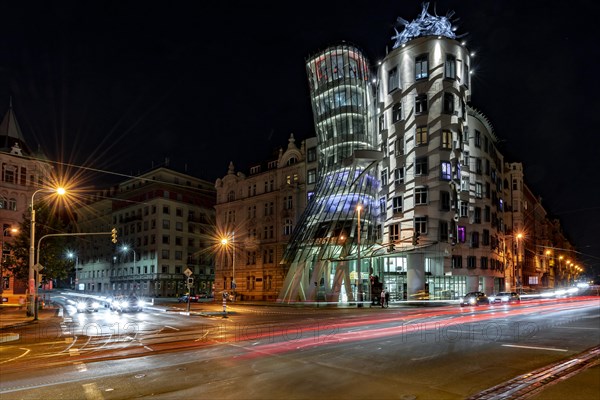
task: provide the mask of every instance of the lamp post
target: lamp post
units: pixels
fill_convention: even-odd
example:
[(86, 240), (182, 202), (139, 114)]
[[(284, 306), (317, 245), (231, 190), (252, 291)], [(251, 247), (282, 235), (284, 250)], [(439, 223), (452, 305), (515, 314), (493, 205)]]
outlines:
[(2, 238), (0, 250), (0, 294), (2, 294), (4, 289), (3, 265), (4, 261), (4, 239), (6, 235), (7, 232), (10, 232), (14, 234), (19, 232), (17, 228), (12, 228), (8, 227), (3, 230), (2, 234)]
[(29, 303), (28, 316), (34, 316), (34, 320), (38, 320), (37, 309), (37, 288), (35, 280), (35, 275), (34, 271), (35, 265), (35, 215), (34, 198), (37, 193), (42, 192), (54, 192), (60, 195), (64, 195), (66, 192), (64, 188), (51, 189), (43, 188), (35, 191), (31, 197), (31, 217), (30, 238), (29, 261), (28, 281), (29, 299)]
[(363, 296), (363, 292), (361, 272), (361, 256), (360, 252), (361, 248), (361, 215), (362, 205), (358, 204), (356, 208), (358, 214), (357, 229), (357, 286), (358, 296), (357, 307), (362, 307)]
[(73, 259), (74, 256), (75, 258), (75, 290), (77, 291), (79, 290), (78, 279), (78, 255), (77, 255), (70, 251), (67, 255), (68, 258)]
[[(226, 246), (230, 243), (231, 243), (232, 258), (232, 279), (231, 288), (233, 292), (234, 300), (235, 298), (235, 290), (237, 286), (235, 280), (235, 232), (231, 232), (231, 242), (228, 237), (226, 237), (221, 240), (221, 245)], [(226, 283), (224, 283), (224, 289), (226, 289)]]
[(133, 269), (135, 274), (135, 270), (136, 264), (135, 266), (136, 260), (136, 253), (134, 249), (133, 248), (129, 248), (129, 246), (125, 245), (122, 247), (122, 251), (125, 252), (129, 251), (130, 249), (133, 253)]

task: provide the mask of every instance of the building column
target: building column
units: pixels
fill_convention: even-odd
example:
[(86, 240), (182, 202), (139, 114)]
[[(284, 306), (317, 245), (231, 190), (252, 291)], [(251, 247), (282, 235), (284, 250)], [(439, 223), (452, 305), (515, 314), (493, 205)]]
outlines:
[(494, 277), (492, 276), (484, 276), (483, 279), (483, 292), (488, 295), (492, 295), (496, 292), (494, 286)]
[(411, 253), (407, 255), (407, 299), (411, 299), (411, 295), (412, 295), (425, 288), (424, 253)]
[(475, 275), (468, 275), (467, 277), (466, 284), (466, 288), (467, 292), (472, 292), (479, 291), (479, 276)]

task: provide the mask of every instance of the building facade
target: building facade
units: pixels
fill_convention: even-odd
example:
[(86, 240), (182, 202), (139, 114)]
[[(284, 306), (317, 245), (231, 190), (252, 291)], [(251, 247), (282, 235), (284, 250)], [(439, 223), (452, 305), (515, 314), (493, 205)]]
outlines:
[[(97, 194), (82, 207), (77, 210), (79, 232), (90, 234), (89, 238), (81, 241), (77, 252), (77, 289), (85, 292), (106, 295), (135, 294), (140, 296), (161, 297), (181, 295), (188, 292), (188, 277), (193, 279), (190, 289), (192, 293), (212, 293), (214, 274), (214, 259), (212, 250), (215, 215), (214, 210), (215, 191), (212, 183), (164, 167), (160, 167)], [(114, 227), (117, 231), (117, 243), (111, 242), (111, 232)]]
[(10, 105), (0, 124), (0, 163), (1, 167), (0, 184), (0, 222), (2, 230), (1, 243), (2, 248), (0, 273), (1, 281), (0, 291), (6, 302), (14, 303), (27, 292), (27, 283), (15, 280), (9, 272), (11, 257), (7, 248), (15, 234), (14, 229), (18, 229), (20, 224), (23, 220), (23, 215), (28, 213), (32, 196), (36, 190), (53, 183), (53, 168), (43, 153), (39, 151), (34, 151), (27, 145), (14, 112), (11, 101)]
[(274, 159), (268, 161), (266, 165), (258, 164), (251, 167), (248, 175), (235, 171), (234, 164), (230, 163), (227, 175), (216, 180), (215, 186), (217, 195), (216, 214), (218, 238), (227, 240), (227, 244), (220, 247), (216, 252), (215, 292), (233, 292), (238, 300), (275, 300), (280, 292), (285, 273), (280, 264), (286, 246), (313, 192), (317, 174), (316, 168), (317, 164), (316, 142), (314, 138), (304, 142), (298, 147), (292, 134), (286, 149), (282, 148)]

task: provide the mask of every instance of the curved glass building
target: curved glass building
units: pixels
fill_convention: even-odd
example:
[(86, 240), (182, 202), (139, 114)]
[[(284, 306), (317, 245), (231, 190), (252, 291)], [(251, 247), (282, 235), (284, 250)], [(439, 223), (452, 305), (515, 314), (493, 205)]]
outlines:
[(376, 199), (379, 186), (376, 166), (382, 155), (377, 149), (375, 134), (373, 92), (368, 62), (359, 49), (346, 43), (328, 48), (308, 59), (306, 63), (315, 128), (317, 136), (319, 168), (315, 192), (303, 214), (285, 252), (282, 262), (289, 268), (278, 300), (285, 302), (318, 300), (339, 301), (355, 301), (368, 292), (369, 271), (361, 267), (360, 248), (373, 242), (376, 234), (375, 223), (379, 211)]

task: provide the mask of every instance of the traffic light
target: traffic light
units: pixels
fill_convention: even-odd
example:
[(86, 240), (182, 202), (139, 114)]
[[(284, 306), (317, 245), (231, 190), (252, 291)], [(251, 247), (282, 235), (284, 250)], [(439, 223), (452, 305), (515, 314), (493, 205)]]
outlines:
[(194, 278), (190, 277), (188, 278), (187, 279), (187, 285), (189, 286), (193, 285), (194, 281)]
[(111, 239), (113, 243), (117, 243), (117, 229), (115, 228), (114, 227), (111, 231), (111, 233), (112, 239)]
[(413, 235), (413, 239), (412, 242), (413, 246), (415, 246), (419, 244), (419, 240), (420, 234), (418, 231), (415, 231)]

